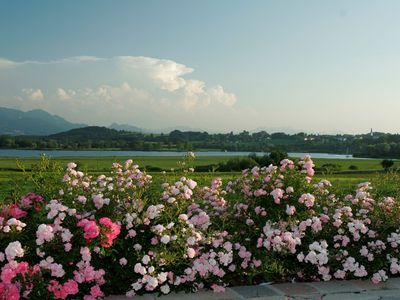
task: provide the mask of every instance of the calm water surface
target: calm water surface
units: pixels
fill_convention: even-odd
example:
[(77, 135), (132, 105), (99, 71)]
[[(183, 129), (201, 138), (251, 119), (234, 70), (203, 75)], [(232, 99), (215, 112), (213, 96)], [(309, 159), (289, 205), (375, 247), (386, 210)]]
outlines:
[[(156, 156), (176, 156), (181, 157), (187, 152), (173, 152), (151, 151), (77, 151), (55, 150), (27, 150), (5, 149), (0, 149), (0, 157), (39, 157), (40, 155), (45, 154), (51, 157), (116, 157), (121, 156), (125, 157)], [(309, 153), (291, 152), (288, 156), (297, 158), (304, 157), (304, 155), (309, 154), (314, 158), (343, 159), (353, 159), (352, 155), (333, 154), (323, 153)], [(195, 152), (195, 156), (246, 156), (253, 152), (233, 152), (211, 151), (205, 152)], [(257, 152), (258, 155), (263, 155), (263, 152)]]

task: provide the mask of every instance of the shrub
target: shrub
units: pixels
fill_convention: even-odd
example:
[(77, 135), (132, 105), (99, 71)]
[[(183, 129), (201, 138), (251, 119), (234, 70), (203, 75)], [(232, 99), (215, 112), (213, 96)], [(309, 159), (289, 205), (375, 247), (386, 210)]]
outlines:
[(341, 170), (341, 166), (337, 164), (331, 163), (326, 163), (321, 166), (321, 171), (324, 173), (330, 174), (334, 172), (337, 172)]
[[(250, 153), (248, 157), (252, 159), (260, 166), (268, 166), (271, 164), (277, 165), (283, 160), (288, 158), (288, 154), (285, 152), (278, 150), (274, 150), (276, 151), (272, 151), (268, 154), (264, 154), (263, 156), (259, 156), (258, 157), (256, 153)], [(254, 165), (249, 166), (253, 168)]]
[(382, 167), (386, 170), (384, 171), (388, 171), (394, 164), (394, 161), (393, 160), (385, 159), (381, 161), (381, 163)]
[[(191, 177), (190, 161), (193, 157), (188, 155), (183, 174), (170, 182), (162, 183), (161, 188), (153, 184), (151, 176), (142, 171), (130, 159), (123, 164), (113, 163), (111, 174), (95, 176), (77, 170), (76, 164), (69, 163), (61, 182), (50, 180), (51, 188), (39, 179), (34, 192), (29, 193), (15, 203), (3, 203), (0, 214), (0, 298), (63, 299), (98, 299), (104, 295), (125, 293), (129, 296), (151, 292), (166, 294), (178, 290), (194, 291), (205, 287), (221, 292), (226, 285), (255, 284), (267, 281), (316, 280), (370, 278), (375, 284), (400, 273), (400, 211), (396, 201), (391, 196), (372, 194), (370, 183), (361, 183), (352, 195), (338, 197), (330, 191), (332, 187), (329, 181), (313, 181), (314, 165), (309, 155), (296, 163), (288, 159), (282, 160), (278, 166), (253, 167), (244, 170), (239, 177), (223, 186), (222, 179), (213, 178), (208, 186), (200, 187)], [(50, 196), (41, 197), (42, 192)]]
[(257, 164), (257, 163), (254, 159), (247, 157), (242, 157), (244, 158), (238, 157), (233, 157), (235, 158), (231, 158), (225, 163), (220, 163), (217, 170), (222, 172), (239, 171), (243, 170), (244, 169), (250, 168)]

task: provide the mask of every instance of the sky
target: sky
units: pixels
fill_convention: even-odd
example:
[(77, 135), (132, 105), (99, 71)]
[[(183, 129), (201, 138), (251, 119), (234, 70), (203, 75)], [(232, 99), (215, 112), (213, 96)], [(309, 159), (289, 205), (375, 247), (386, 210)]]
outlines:
[(114, 122), (152, 129), (180, 126), (219, 132), (266, 129), (270, 131), (303, 131), (311, 133), (366, 133), (372, 129), (376, 131), (399, 133), (400, 93), (400, 1), (325, 1), (209, 0), (193, 1), (183, 0), (145, 1), (123, 0), (49, 1), (0, 0), (0, 106), (28, 110), (39, 108), (61, 116), (73, 122), (107, 126)]

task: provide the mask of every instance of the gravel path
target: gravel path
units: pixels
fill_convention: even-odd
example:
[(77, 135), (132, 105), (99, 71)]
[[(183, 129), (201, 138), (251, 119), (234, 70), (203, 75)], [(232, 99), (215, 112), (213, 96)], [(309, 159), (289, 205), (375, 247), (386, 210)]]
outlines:
[[(341, 300), (348, 300), (352, 299), (361, 300), (400, 300), (400, 278), (391, 278), (387, 282), (375, 285), (368, 281), (358, 280), (338, 281), (303, 283), (288, 283), (259, 286), (244, 286), (228, 288), (224, 293), (214, 293), (210, 291), (201, 291), (197, 293), (190, 294), (182, 293), (173, 293), (160, 297), (156, 294), (149, 294), (142, 296), (137, 296), (132, 299), (137, 300), (150, 300), (155, 299), (166, 300), (175, 299), (182, 300), (186, 299), (191, 300), (243, 300), (247, 299), (262, 300), (274, 300), (293, 299), (332, 300), (336, 299)], [(116, 300), (129, 299), (124, 296), (111, 296), (106, 298), (108, 300)]]

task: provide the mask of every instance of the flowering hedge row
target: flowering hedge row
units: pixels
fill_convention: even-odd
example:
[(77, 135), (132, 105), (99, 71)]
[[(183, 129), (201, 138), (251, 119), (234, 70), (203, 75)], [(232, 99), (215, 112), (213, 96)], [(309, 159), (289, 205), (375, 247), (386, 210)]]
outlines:
[(78, 170), (76, 164), (70, 163), (57, 189), (60, 193), (53, 199), (45, 199), (36, 193), (29, 193), (16, 203), (2, 205), (0, 215), (0, 299), (100, 299), (106, 294), (124, 294), (131, 296), (148, 292), (168, 293), (181, 290), (194, 291), (203, 288), (210, 288), (218, 292), (228, 285), (255, 284), (267, 281), (318, 280), (369, 278), (376, 284), (400, 273), (400, 213), (398, 203), (392, 198), (373, 199), (370, 193), (371, 186), (366, 182), (359, 185), (354, 195), (339, 197), (330, 192), (330, 181), (313, 181), (314, 165), (310, 157), (306, 156), (297, 163), (287, 159), (281, 161), (280, 165), (244, 170), (240, 176), (224, 186), (220, 178), (213, 178), (209, 186), (200, 187), (190, 177), (192, 169), (185, 170), (185, 175), (175, 182), (165, 182), (159, 187), (152, 182), (152, 178), (130, 160), (123, 164), (113, 163), (111, 174), (94, 177)]

